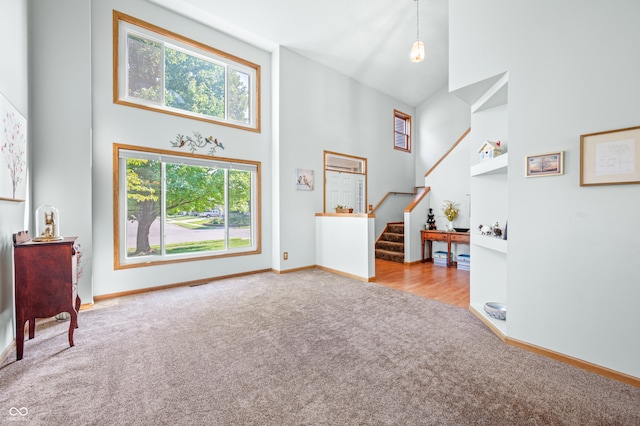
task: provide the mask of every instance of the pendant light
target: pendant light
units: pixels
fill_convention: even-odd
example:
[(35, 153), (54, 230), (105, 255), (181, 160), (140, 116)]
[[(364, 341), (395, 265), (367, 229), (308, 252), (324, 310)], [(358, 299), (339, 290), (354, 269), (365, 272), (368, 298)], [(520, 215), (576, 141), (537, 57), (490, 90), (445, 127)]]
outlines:
[(411, 48), (410, 57), (411, 62), (415, 63), (420, 62), (424, 59), (425, 55), (425, 51), (424, 42), (420, 41), (419, 32), (419, 0), (414, 0), (416, 3), (416, 21), (417, 31), (416, 40), (413, 44)]

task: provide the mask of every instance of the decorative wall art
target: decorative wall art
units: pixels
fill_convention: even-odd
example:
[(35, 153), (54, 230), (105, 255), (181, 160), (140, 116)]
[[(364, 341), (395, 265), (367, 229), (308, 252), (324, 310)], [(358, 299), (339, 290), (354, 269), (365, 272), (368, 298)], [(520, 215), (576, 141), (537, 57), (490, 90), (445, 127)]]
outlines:
[(310, 191), (314, 189), (314, 171), (312, 170), (296, 168), (296, 190), (306, 190)]
[(207, 137), (203, 137), (201, 133), (193, 130), (194, 137), (193, 138), (187, 135), (178, 134), (174, 141), (170, 141), (172, 147), (179, 148), (187, 147), (191, 153), (195, 153), (199, 150), (204, 149), (208, 149), (207, 155), (214, 156), (217, 149), (225, 149), (221, 142), (212, 136)]
[(548, 176), (559, 175), (563, 175), (563, 151), (562, 151), (543, 154), (526, 156), (526, 177)]
[(27, 121), (2, 93), (0, 95), (0, 199), (15, 201), (23, 201), (26, 199), (27, 184), (27, 163), (26, 159), (27, 151)]
[(619, 184), (640, 184), (640, 126), (638, 127), (628, 128), (581, 135), (580, 140), (580, 186), (608, 185)]

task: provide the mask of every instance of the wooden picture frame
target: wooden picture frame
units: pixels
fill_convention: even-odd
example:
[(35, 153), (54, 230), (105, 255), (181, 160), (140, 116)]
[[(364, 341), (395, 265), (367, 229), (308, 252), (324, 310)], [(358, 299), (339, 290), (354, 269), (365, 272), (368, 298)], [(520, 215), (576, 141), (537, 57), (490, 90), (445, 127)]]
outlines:
[(562, 175), (564, 172), (563, 168), (564, 158), (563, 151), (540, 154), (526, 156), (525, 175), (527, 177), (532, 177), (549, 176)]
[(580, 135), (580, 186), (612, 185), (619, 184), (640, 184), (640, 126)]

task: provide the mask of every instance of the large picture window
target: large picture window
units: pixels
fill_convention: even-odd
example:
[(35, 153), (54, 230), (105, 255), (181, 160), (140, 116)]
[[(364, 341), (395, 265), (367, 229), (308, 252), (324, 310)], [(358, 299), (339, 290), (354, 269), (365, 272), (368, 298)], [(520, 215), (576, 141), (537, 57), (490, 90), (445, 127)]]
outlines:
[(260, 132), (259, 97), (260, 66), (124, 14), (114, 11), (115, 68), (114, 75), (114, 102), (122, 104)]
[(114, 144), (114, 179), (116, 199), (114, 201), (115, 269), (161, 263), (183, 261), (222, 256), (260, 253), (259, 219), (260, 215), (259, 191), (260, 163), (226, 159)]

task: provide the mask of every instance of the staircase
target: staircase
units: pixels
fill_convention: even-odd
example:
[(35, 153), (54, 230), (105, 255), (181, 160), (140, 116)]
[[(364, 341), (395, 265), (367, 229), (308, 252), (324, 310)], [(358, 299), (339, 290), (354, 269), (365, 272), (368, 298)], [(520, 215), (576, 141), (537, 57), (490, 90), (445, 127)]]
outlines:
[(388, 223), (384, 231), (378, 240), (375, 245), (375, 258), (382, 259), (399, 263), (404, 263), (404, 223), (400, 222)]

